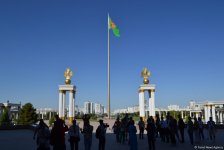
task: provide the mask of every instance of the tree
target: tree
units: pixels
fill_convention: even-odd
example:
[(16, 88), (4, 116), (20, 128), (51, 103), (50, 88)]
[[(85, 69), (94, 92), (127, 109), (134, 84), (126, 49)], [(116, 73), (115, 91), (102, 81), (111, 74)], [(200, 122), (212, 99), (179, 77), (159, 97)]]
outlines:
[(178, 115), (181, 115), (180, 112), (174, 110), (170, 110), (172, 111), (169, 111), (170, 115), (175, 119), (178, 120)]
[(6, 125), (6, 126), (10, 125), (10, 122), (8, 110), (7, 108), (4, 108), (2, 115), (0, 117), (0, 126)]
[(56, 118), (52, 117), (49, 119), (49, 125), (52, 126), (53, 122), (54, 124), (55, 119)]
[(26, 125), (30, 125), (37, 122), (37, 118), (36, 109), (34, 109), (33, 105), (30, 103), (26, 103), (22, 108), (20, 111), (19, 115), (18, 124)]

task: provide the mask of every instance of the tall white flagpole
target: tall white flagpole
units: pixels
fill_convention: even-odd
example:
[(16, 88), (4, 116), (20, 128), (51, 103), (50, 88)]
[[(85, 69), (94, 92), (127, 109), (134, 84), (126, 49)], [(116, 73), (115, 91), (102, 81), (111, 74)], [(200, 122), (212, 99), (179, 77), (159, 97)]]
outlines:
[(109, 12), (108, 14), (108, 117), (110, 120), (110, 41), (109, 43), (110, 39), (109, 41), (110, 37), (109, 32), (110, 28), (109, 23)]

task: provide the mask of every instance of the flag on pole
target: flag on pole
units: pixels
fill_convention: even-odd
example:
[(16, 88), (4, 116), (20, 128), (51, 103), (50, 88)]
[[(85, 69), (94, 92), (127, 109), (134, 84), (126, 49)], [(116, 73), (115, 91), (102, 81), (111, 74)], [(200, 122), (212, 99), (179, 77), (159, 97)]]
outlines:
[(107, 17), (109, 17), (108, 20), (109, 20), (108, 24), (108, 28), (113, 30), (113, 32), (116, 37), (120, 37), (120, 33), (118, 28), (115, 23), (111, 20), (110, 16)]

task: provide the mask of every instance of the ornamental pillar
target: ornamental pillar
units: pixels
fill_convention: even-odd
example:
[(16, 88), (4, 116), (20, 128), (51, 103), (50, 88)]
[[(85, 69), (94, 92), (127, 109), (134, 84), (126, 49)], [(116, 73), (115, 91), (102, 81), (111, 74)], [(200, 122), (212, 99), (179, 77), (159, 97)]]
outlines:
[(204, 122), (207, 123), (208, 119), (208, 115), (207, 106), (205, 104), (204, 109)]
[(61, 90), (59, 90), (59, 116), (60, 118), (64, 117), (63, 114), (63, 91)]
[(223, 124), (223, 113), (224, 112), (220, 111), (220, 123)]
[(71, 123), (74, 118), (74, 92), (72, 89), (69, 94), (69, 119)]
[(139, 90), (139, 113), (140, 117), (146, 118), (145, 117), (145, 108), (144, 95), (144, 90)]
[(212, 118), (214, 122), (216, 122), (216, 118), (215, 105), (210, 106), (212, 107)]
[(149, 112), (150, 116), (156, 117), (155, 116), (155, 90), (150, 90), (150, 94), (151, 96), (149, 100), (149, 109), (150, 107)]

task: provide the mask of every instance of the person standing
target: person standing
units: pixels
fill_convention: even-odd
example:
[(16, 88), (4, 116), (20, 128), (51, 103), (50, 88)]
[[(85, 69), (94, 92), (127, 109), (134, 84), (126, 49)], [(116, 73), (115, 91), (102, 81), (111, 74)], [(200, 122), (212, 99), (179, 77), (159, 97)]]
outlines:
[(51, 143), (53, 146), (53, 150), (66, 150), (65, 139), (65, 132), (68, 131), (68, 127), (65, 123), (64, 120), (60, 119), (58, 115), (55, 116), (56, 120), (54, 123), (54, 125), (51, 131)]
[(181, 115), (178, 115), (179, 120), (178, 121), (178, 126), (181, 137), (181, 143), (184, 143), (184, 134), (185, 124), (182, 118), (181, 119)]
[(125, 133), (125, 141), (128, 141), (128, 129), (129, 123), (132, 118), (133, 117), (128, 118), (128, 114), (126, 113), (123, 119), (124, 119)]
[(156, 129), (154, 121), (151, 115), (150, 119), (149, 117), (147, 121), (147, 126), (146, 131), (147, 129), (148, 142), (149, 150), (155, 150), (155, 135)]
[(187, 129), (190, 140), (190, 142), (193, 146), (193, 123), (190, 116), (188, 118), (187, 128), (189, 129)]
[(160, 121), (159, 114), (156, 114), (156, 123), (155, 121), (156, 129), (156, 137), (161, 136), (160, 133), (161, 135), (160, 131), (161, 133), (161, 128)]
[(170, 120), (169, 127), (170, 134), (171, 144), (176, 145), (176, 141), (175, 134), (177, 130), (177, 123), (172, 116), (170, 116)]
[(103, 123), (103, 120), (99, 120), (100, 125), (98, 127), (96, 131), (97, 136), (98, 134), (99, 144), (98, 149), (101, 150), (105, 150), (106, 136), (106, 131), (107, 127), (110, 127), (108, 125)]
[(170, 135), (170, 131), (169, 127), (170, 123), (170, 116), (168, 112), (166, 118), (164, 125), (165, 126), (164, 130), (165, 128), (165, 133), (166, 143), (169, 143), (169, 140), (171, 136)]
[(124, 119), (124, 117), (121, 121), (120, 134), (119, 139), (122, 144), (126, 143), (125, 142), (125, 136), (126, 128), (126, 124)]
[(213, 117), (210, 117), (208, 122), (207, 123), (208, 129), (210, 140), (214, 141), (215, 139), (215, 123), (212, 118)]
[(204, 135), (203, 131), (204, 127), (203, 128), (203, 123), (200, 117), (198, 118), (199, 130), (199, 136), (200, 140), (204, 140)]
[(40, 119), (39, 125), (37, 127), (34, 133), (33, 139), (35, 139), (37, 133), (37, 141), (36, 139), (38, 147), (37, 150), (50, 150), (49, 139), (50, 141), (50, 131), (48, 127), (44, 122), (43, 119)]
[(118, 117), (113, 126), (114, 134), (116, 134), (116, 140), (119, 144), (120, 142), (120, 132), (121, 126), (121, 122), (119, 118), (120, 117)]
[(194, 117), (194, 122), (193, 127), (194, 131), (195, 143), (199, 143), (199, 126), (198, 121), (196, 117)]
[(160, 128), (160, 133), (161, 141), (164, 142), (165, 142), (165, 129), (167, 125), (166, 126), (166, 121), (164, 121), (164, 117), (162, 115), (160, 123), (161, 130)]
[(69, 137), (69, 141), (71, 150), (74, 150), (74, 146), (75, 146), (75, 150), (78, 150), (78, 146), (80, 139), (80, 130), (78, 125), (76, 125), (76, 120), (73, 120), (72, 124), (73, 123), (70, 127), (68, 133)]
[(87, 120), (84, 120), (84, 124), (83, 129), (80, 129), (82, 134), (83, 134), (84, 138), (84, 144), (85, 150), (91, 150), (92, 141), (92, 137), (93, 127), (91, 124), (90, 126), (89, 119), (85, 119)]
[(129, 140), (130, 150), (138, 150), (137, 135), (136, 136), (137, 130), (134, 124), (134, 121), (133, 120), (129, 122), (128, 131), (129, 136)]
[(142, 117), (140, 117), (140, 121), (138, 123), (139, 128), (140, 132), (139, 135), (139, 139), (143, 139), (144, 138), (143, 134), (144, 135), (145, 124)]

